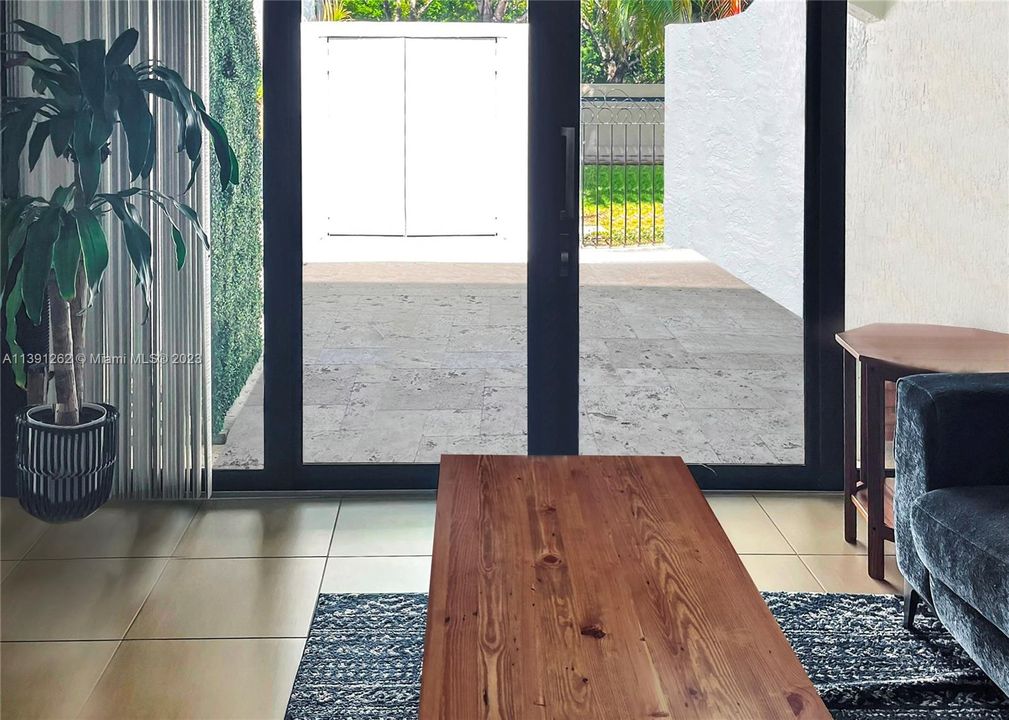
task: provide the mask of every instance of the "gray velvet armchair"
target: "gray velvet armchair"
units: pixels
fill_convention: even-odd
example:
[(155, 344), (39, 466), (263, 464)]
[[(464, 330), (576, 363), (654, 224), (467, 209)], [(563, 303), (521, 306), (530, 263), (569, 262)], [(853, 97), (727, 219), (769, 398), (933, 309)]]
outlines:
[(1009, 694), (1009, 374), (932, 374), (906, 377), (897, 382), (897, 423), (895, 439), (896, 482), (894, 508), (898, 565), (907, 582), (905, 593), (905, 624), (911, 628), (919, 596), (927, 599), (944, 625), (994, 682)]

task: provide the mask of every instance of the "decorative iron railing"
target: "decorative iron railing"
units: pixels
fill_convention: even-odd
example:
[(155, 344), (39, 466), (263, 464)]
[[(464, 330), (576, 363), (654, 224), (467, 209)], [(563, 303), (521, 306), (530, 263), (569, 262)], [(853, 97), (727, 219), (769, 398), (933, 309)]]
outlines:
[(581, 110), (582, 166), (582, 200), (581, 233), (583, 246), (631, 246), (661, 244), (664, 240), (663, 196), (664, 128), (664, 100), (660, 97), (631, 97), (621, 90), (609, 89), (606, 95), (593, 94), (582, 98)]

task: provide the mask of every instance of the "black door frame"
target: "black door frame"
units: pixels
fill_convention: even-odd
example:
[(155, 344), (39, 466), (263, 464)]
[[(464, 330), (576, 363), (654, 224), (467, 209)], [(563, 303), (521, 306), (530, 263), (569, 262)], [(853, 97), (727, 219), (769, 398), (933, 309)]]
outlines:
[[(258, 470), (215, 470), (214, 491), (296, 491), (433, 490), (437, 485), (438, 464), (304, 464), (302, 454), (302, 233), (300, 33), (302, 4), (296, 0), (267, 0), (264, 4), (264, 305), (266, 342), (264, 350), (265, 397), (264, 466)], [(804, 465), (691, 465), (699, 484), (706, 489), (841, 489), (842, 483), (841, 355), (832, 336), (843, 327), (844, 256), (844, 161), (846, 4), (824, 0), (807, 1), (804, 259), (805, 461)], [(528, 302), (529, 449), (532, 454), (572, 454), (577, 452), (578, 396), (578, 266), (577, 213), (567, 210), (565, 139), (560, 128), (573, 128), (576, 148), (579, 118), (579, 6), (577, 0), (530, 0), (530, 40), (530, 128), (530, 234)]]

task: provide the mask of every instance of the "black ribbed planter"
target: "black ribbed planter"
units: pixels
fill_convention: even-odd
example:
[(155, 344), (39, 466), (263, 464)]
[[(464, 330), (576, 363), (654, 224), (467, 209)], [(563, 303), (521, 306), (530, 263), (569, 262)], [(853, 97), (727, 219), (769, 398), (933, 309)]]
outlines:
[(85, 403), (80, 412), (80, 424), (72, 426), (53, 425), (53, 408), (42, 404), (24, 409), (16, 415), (17, 445), (17, 487), (20, 504), (32, 515), (47, 522), (56, 523), (81, 519), (91, 514), (107, 501), (110, 496), (117, 454), (119, 412), (110, 405)]

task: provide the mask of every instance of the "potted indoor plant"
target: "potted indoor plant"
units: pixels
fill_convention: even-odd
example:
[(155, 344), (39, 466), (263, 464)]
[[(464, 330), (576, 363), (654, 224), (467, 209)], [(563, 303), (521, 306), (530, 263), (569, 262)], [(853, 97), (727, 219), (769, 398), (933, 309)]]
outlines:
[[(205, 244), (209, 241), (194, 210), (178, 198), (144, 185), (158, 159), (152, 102), (166, 101), (178, 120), (179, 153), (185, 152), (192, 171), (182, 196), (192, 187), (200, 164), (204, 128), (211, 134), (223, 188), (238, 182), (238, 163), (223, 126), (209, 115), (200, 96), (188, 88), (179, 74), (156, 60), (128, 63), (140, 36), (136, 29), (125, 30), (108, 48), (102, 39), (65, 43), (58, 35), (19, 19), (14, 34), (45, 52), (43, 58), (26, 51), (7, 52), (6, 65), (30, 69), (32, 96), (2, 99), (2, 242), (0, 278), (9, 360), (18, 384), (27, 390), (29, 405), (17, 415), (18, 494), (23, 506), (35, 515), (51, 521), (76, 519), (91, 513), (109, 497), (117, 451), (117, 412), (112, 406), (84, 400), (84, 320), (92, 294), (98, 292), (110, 255), (102, 217), (121, 224), (125, 248), (145, 304), (152, 279), (152, 241), (136, 203), (148, 203), (167, 218), (178, 268), (182, 269), (188, 249), (179, 225), (188, 223)], [(20, 160), (27, 146), (27, 165), (31, 173), (46, 148), (73, 168), (71, 183), (52, 188), (47, 197), (30, 196), (20, 192)], [(115, 149), (127, 155), (131, 185), (113, 192), (99, 192), (104, 165)]]

